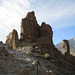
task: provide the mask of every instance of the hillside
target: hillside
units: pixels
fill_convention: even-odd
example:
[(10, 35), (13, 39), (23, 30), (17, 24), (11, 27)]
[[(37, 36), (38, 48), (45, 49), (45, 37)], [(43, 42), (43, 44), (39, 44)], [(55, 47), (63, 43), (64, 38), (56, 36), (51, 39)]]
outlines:
[(6, 44), (5, 44), (2, 42), (0, 42), (0, 75), (75, 75), (75, 57), (69, 54), (65, 54), (65, 55), (61, 53), (62, 52), (58, 50), (53, 43), (52, 37), (53, 39), (53, 34), (52, 27), (48, 24), (47, 24), (44, 22), (42, 22), (41, 26), (38, 24), (35, 16), (35, 12), (33, 11), (31, 12), (29, 12), (26, 16), (26, 17), (22, 19), (21, 24), (21, 28), (20, 39), (18, 38), (18, 34), (17, 30), (13, 29), (13, 31), (8, 34), (10, 35), (7, 35), (6, 40)]
[(24, 47), (23, 46), (21, 50), (17, 49), (18, 50), (9, 49), (10, 47), (8, 46), (6, 51), (5, 47), (8, 45), (1, 44), (0, 49), (0, 53), (1, 51), (0, 56), (0, 75), (37, 75), (37, 70), (36, 66), (34, 62), (37, 60), (39, 60), (40, 64), (38, 71), (38, 74), (41, 75), (72, 75), (70, 74), (75, 75), (75, 65), (72, 64), (65, 60), (61, 58), (59, 58), (59, 59), (55, 57), (53, 58), (47, 59), (43, 57), (44, 56), (38, 53), (29, 53), (28, 55), (27, 51), (28, 52), (29, 49), (30, 51), (31, 46), (30, 44), (26, 44)]
[[(75, 37), (69, 40), (70, 46), (71, 54), (75, 56)], [(63, 52), (64, 52), (63, 48), (62, 47), (62, 42), (58, 44), (57, 43), (56, 47)]]

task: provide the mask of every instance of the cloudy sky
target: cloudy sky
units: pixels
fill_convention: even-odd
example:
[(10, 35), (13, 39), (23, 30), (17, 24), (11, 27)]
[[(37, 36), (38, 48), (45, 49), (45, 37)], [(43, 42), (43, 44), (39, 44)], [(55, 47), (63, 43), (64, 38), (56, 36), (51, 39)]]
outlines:
[(53, 38), (54, 44), (56, 44), (60, 42), (64, 39), (70, 39), (74, 37), (75, 37), (75, 0), (0, 0), (0, 41), (1, 39), (4, 43), (6, 39), (6, 37), (9, 33), (10, 32), (14, 29), (16, 29), (17, 30), (19, 35), (20, 35), (20, 31), (21, 19), (25, 17), (27, 13), (27, 12), (34, 11), (35, 11), (35, 14), (38, 22), (41, 26), (41, 24), (43, 21), (52, 26), (53, 31), (54, 35), (53, 33)]

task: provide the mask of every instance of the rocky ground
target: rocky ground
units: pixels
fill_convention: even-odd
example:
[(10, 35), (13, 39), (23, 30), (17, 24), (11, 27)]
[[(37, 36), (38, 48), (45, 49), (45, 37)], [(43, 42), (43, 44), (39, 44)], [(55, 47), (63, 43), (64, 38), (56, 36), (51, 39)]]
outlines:
[[(54, 58), (56, 59), (46, 59), (42, 57), (43, 56), (37, 53), (30, 53), (31, 46), (32, 45), (28, 44), (23, 47), (19, 47), (17, 50), (9, 49), (11, 48), (6, 45), (2, 44), (0, 46), (0, 75), (37, 75), (37, 68), (35, 64), (34, 63), (37, 59), (40, 63), (40, 65), (38, 71), (38, 75), (75, 75), (75, 65), (72, 64), (68, 62), (63, 59), (59, 58), (60, 59)], [(6, 47), (7, 49), (7, 50), (5, 49)]]

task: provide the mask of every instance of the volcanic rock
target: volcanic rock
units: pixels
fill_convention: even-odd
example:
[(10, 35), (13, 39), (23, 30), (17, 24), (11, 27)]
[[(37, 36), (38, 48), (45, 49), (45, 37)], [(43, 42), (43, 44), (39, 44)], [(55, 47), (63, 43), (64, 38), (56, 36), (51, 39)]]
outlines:
[[(40, 66), (38, 66), (38, 74), (41, 75), (72, 75), (70, 74), (75, 75), (75, 62), (74, 62), (75, 58), (71, 57), (73, 56), (65, 55), (65, 56), (61, 54), (61, 52), (54, 46), (52, 38), (53, 34), (53, 32), (51, 26), (47, 24), (44, 21), (41, 26), (39, 26), (36, 20), (35, 13), (32, 11), (27, 14), (26, 18), (22, 19), (21, 30), (21, 37), (20, 35), (21, 39), (19, 41), (18, 38), (18, 34), (16, 30), (14, 30), (7, 36), (6, 43), (7, 44), (10, 46), (14, 47), (13, 48), (17, 47), (16, 49), (18, 50), (14, 51), (16, 50), (8, 50), (8, 49), (8, 47), (6, 52), (6, 49), (2, 48), (0, 48), (0, 74), (7, 75), (5, 74), (9, 75), (11, 74), (14, 75), (36, 75), (37, 73), (37, 67), (36, 65), (31, 62), (33, 62), (38, 59), (40, 63)], [(44, 59), (44, 55), (47, 53), (49, 54), (51, 58), (47, 60), (48, 59)], [(31, 48), (34, 51), (32, 52), (31, 53)], [(7, 58), (13, 58), (13, 60), (9, 59)], [(14, 57), (14, 58), (11, 56), (12, 54)], [(7, 52), (8, 51), (9, 51), (9, 53)], [(73, 61), (74, 63), (72, 63)], [(70, 64), (71, 63), (73, 64)]]
[(13, 50), (19, 41), (18, 38), (18, 34), (16, 30), (14, 28), (13, 31), (10, 33), (9, 34), (6, 38), (6, 44), (7, 44), (12, 47), (13, 47)]
[[(47, 24), (46, 24), (44, 21), (40, 27), (40, 36), (37, 41), (34, 45), (31, 46), (34, 48), (35, 47), (36, 48), (37, 45), (38, 47), (38, 51), (41, 50), (42, 52), (43, 54), (43, 52), (46, 53), (47, 53), (51, 50), (52, 51), (54, 47), (52, 38), (53, 34), (53, 32), (51, 26)], [(31, 50), (34, 52), (36, 49), (33, 49)], [(33, 50), (34, 50), (34, 51), (33, 51)]]
[(35, 14), (33, 10), (32, 12), (29, 12), (26, 17), (27, 18), (22, 19), (21, 28), (21, 40), (27, 41), (30, 42), (34, 42), (38, 39), (39, 35), (39, 26), (36, 20)]
[(22, 19), (21, 28), (21, 37), (20, 35), (21, 39), (22, 40), (27, 42), (31, 42), (36, 44), (35, 45), (39, 46), (39, 49), (44, 49), (47, 53), (49, 49), (53, 50), (53, 45), (54, 47), (53, 43), (53, 39), (52, 41), (53, 32), (52, 29), (50, 25), (45, 23), (44, 21), (41, 26), (38, 25), (35, 15), (34, 11), (31, 11), (33, 12), (29, 12), (26, 17), (27, 18)]
[(53, 32), (51, 26), (50, 25), (45, 23), (46, 22), (42, 22), (42, 24), (40, 28), (40, 36), (42, 36), (46, 37), (52, 41)]

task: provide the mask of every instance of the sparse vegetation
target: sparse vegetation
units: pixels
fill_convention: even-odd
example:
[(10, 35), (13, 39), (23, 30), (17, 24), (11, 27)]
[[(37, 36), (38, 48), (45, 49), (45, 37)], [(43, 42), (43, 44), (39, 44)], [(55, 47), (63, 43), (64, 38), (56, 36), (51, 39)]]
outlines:
[(49, 59), (54, 59), (55, 57), (47, 53), (45, 55), (44, 53), (44, 58)]

